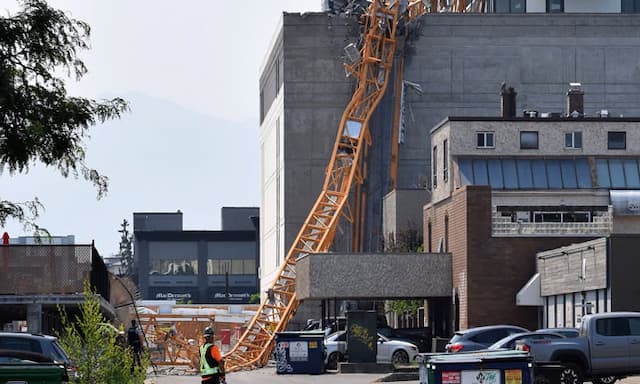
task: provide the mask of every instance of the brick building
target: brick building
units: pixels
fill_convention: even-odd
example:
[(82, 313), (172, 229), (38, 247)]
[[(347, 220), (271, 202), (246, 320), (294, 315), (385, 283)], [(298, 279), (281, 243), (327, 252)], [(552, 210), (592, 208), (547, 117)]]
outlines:
[[(424, 227), (425, 251), (452, 253), (453, 327), (462, 329), (488, 324), (511, 323), (533, 328), (545, 323), (543, 317), (548, 317), (542, 305), (518, 306), (516, 301), (518, 293), (536, 273), (536, 254), (598, 238), (621, 234), (634, 235), (639, 234), (640, 216), (615, 208), (617, 200), (640, 188), (640, 118), (574, 118), (535, 113), (526, 118), (507, 114), (503, 117), (491, 118), (450, 117), (431, 130), (432, 176), (432, 200), (424, 209)], [(572, 100), (567, 109), (576, 107)]]

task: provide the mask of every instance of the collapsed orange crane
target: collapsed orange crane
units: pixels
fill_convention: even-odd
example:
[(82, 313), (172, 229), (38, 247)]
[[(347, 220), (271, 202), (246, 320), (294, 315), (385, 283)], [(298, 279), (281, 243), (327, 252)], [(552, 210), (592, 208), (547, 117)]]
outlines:
[(295, 265), (298, 258), (310, 253), (326, 252), (333, 242), (340, 216), (353, 223), (354, 219), (348, 204), (349, 193), (354, 182), (362, 184), (363, 178), (361, 170), (364, 144), (370, 145), (369, 120), (385, 91), (395, 52), (395, 37), (399, 11), (399, 2), (386, 3), (382, 0), (373, 0), (363, 18), (364, 26), (364, 44), (358, 55), (346, 68), (357, 80), (357, 88), (342, 117), (322, 190), (278, 272), (267, 297), (261, 304), (256, 315), (245, 332), (231, 351), (224, 356), (227, 372), (264, 366), (268, 361), (276, 332), (283, 331), (299, 305), (295, 290)]
[[(365, 204), (359, 193), (355, 198), (355, 211), (351, 209), (348, 199), (352, 186), (362, 184), (365, 176), (364, 158), (371, 139), (368, 124), (386, 89), (395, 54), (396, 34), (401, 0), (372, 0), (366, 12), (362, 17), (364, 28), (362, 48), (358, 51), (355, 46), (348, 46), (346, 51), (352, 63), (344, 64), (347, 70), (357, 81), (357, 87), (342, 116), (332, 154), (326, 173), (323, 188), (279, 270), (266, 299), (261, 304), (255, 316), (233, 349), (225, 355), (226, 372), (257, 368), (265, 365), (269, 358), (276, 332), (283, 331), (299, 305), (295, 290), (296, 273), (295, 268), (297, 259), (310, 253), (320, 253), (328, 251), (333, 242), (340, 217), (344, 217), (350, 224), (358, 224)], [(408, 4), (405, 15), (410, 21), (427, 12), (466, 12), (469, 8), (466, 0), (454, 0), (454, 4), (448, 7), (440, 0), (425, 1), (415, 0)], [(484, 0), (469, 2), (477, 9), (484, 10)], [(357, 248), (356, 240), (353, 247)]]

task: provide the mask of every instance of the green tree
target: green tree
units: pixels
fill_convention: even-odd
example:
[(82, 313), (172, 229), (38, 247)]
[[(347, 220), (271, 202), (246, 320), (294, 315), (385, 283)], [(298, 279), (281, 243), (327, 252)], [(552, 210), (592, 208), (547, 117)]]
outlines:
[(146, 368), (149, 363), (148, 356), (143, 356), (141, 366), (136, 366), (132, 372), (133, 356), (131, 351), (124, 345), (119, 344), (116, 339), (116, 334), (103, 325), (106, 321), (101, 312), (99, 296), (93, 292), (89, 284), (85, 282), (84, 294), (85, 300), (81, 306), (79, 315), (70, 320), (64, 309), (60, 309), (63, 328), (57, 335), (61, 344), (72, 360), (77, 364), (79, 378), (77, 382), (81, 384), (140, 384), (144, 382), (146, 375)]
[[(11, 175), (18, 173), (28, 173), (30, 165), (39, 162), (56, 169), (65, 177), (82, 177), (95, 185), (99, 199), (107, 192), (108, 178), (84, 163), (86, 146), (83, 140), (88, 136), (88, 128), (100, 122), (119, 117), (129, 108), (122, 98), (98, 101), (79, 97), (68, 96), (64, 82), (69, 78), (79, 80), (88, 71), (83, 62), (77, 55), (80, 50), (88, 49), (90, 27), (84, 22), (69, 18), (64, 12), (51, 8), (45, 0), (18, 0), (21, 8), (14, 15), (0, 16), (0, 117), (0, 172), (7, 172)], [(3, 200), (0, 195), (0, 226), (4, 226), (8, 218), (16, 219), (28, 229), (40, 234), (43, 230), (35, 222), (44, 205), (37, 199), (21, 202)]]

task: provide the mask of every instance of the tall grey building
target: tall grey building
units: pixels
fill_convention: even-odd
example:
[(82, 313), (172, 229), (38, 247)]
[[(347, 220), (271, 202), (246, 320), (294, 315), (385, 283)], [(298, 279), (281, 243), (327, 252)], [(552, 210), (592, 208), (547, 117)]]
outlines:
[[(367, 202), (365, 230), (365, 250), (378, 252), (383, 246), (383, 199), (389, 192), (389, 171), (394, 105), (402, 100), (402, 114), (398, 169), (397, 190), (431, 188), (429, 131), (447, 116), (500, 116), (499, 90), (504, 81), (518, 92), (518, 114), (527, 109), (556, 113), (565, 111), (567, 84), (580, 81), (585, 92), (584, 105), (585, 114), (591, 116), (605, 108), (613, 116), (640, 116), (640, 17), (635, 14), (635, 2), (615, 0), (603, 1), (559, 0), (488, 0), (485, 14), (424, 14), (412, 25), (406, 41), (399, 39), (398, 56), (404, 58), (404, 90), (397, 92), (392, 82), (371, 122), (372, 144), (368, 159)], [(361, 29), (356, 20), (342, 14), (326, 13), (284, 14), (262, 70), (260, 83), (261, 131), (261, 260), (262, 292), (268, 287), (321, 189), (341, 115), (351, 96), (355, 84), (343, 74), (343, 48), (350, 43), (359, 43)], [(341, 228), (336, 237), (335, 250), (348, 250), (349, 228)], [(416, 200), (415, 210), (421, 210), (421, 203)]]

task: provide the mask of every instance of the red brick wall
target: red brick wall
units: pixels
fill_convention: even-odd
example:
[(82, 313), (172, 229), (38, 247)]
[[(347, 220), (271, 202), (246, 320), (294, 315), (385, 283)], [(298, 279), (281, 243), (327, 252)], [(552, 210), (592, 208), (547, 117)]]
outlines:
[(485, 186), (467, 186), (455, 191), (450, 198), (438, 204), (426, 206), (424, 214), (425, 248), (428, 240), (427, 226), (430, 220), (432, 224), (434, 251), (437, 251), (438, 238), (444, 237), (444, 216), (449, 216), (449, 250), (452, 254), (453, 270), (453, 284), (458, 293), (460, 302), (459, 315), (461, 329), (490, 324), (514, 324), (533, 329), (537, 327), (537, 309), (533, 307), (518, 307), (515, 303), (516, 294), (535, 272), (535, 253), (591, 239), (587, 238), (536, 237), (491, 237), (491, 189)]

